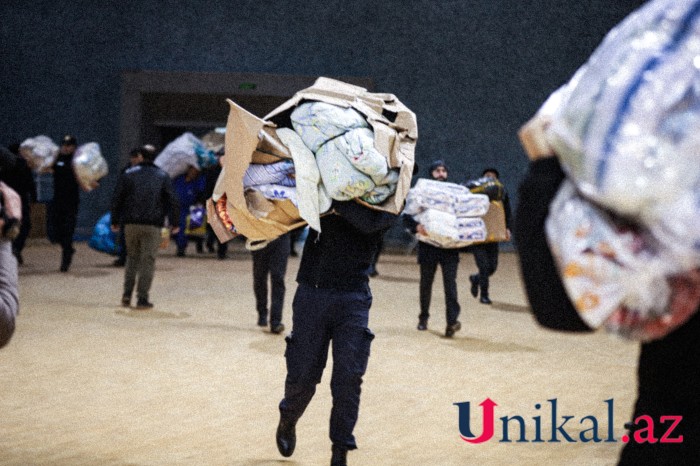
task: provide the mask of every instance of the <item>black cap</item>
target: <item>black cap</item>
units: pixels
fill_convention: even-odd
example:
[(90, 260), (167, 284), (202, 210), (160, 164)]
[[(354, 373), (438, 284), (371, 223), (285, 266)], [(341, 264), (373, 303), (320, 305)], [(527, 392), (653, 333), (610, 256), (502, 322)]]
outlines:
[(435, 170), (440, 167), (442, 167), (449, 171), (447, 167), (447, 166), (443, 160), (436, 160), (431, 163), (429, 170), (431, 174), (434, 170)]
[(500, 178), (500, 174), (498, 170), (494, 168), (490, 167), (489, 168), (485, 168), (482, 172), (482, 176), (484, 176), (487, 174), (485, 173), (491, 172), (495, 174), (496, 176), (496, 178)]
[(74, 136), (70, 135), (65, 135), (62, 140), (61, 145), (77, 145), (77, 140)]

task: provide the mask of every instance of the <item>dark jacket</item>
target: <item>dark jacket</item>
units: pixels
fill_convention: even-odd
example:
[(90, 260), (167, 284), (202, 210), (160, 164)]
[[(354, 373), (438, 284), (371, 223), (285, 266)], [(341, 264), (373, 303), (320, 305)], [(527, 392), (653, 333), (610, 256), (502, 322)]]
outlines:
[(125, 171), (119, 178), (113, 197), (111, 211), (111, 225), (130, 224), (152, 225), (160, 227), (164, 225), (164, 219), (168, 217), (170, 225), (177, 225), (179, 210), (179, 205), (173, 191), (171, 181), (167, 173), (152, 163), (146, 161)]
[(384, 212), (373, 210), (352, 201), (341, 202), (335, 201), (332, 208), (336, 213), (321, 217), (321, 234), (311, 228), (305, 245), (296, 282), (319, 288), (345, 290), (362, 290), (367, 285), (370, 265), (384, 233), (396, 220), (398, 216)]
[(564, 174), (556, 158), (552, 157), (532, 162), (519, 190), (519, 201), (516, 214), (514, 235), (520, 258), (521, 271), (532, 310), (538, 322), (545, 327), (567, 331), (590, 331), (589, 327), (583, 322), (569, 299), (559, 275), (554, 259), (549, 249), (544, 231), (544, 224), (549, 212), (549, 206), (564, 178)]
[(53, 166), (54, 190), (53, 202), (54, 206), (63, 207), (73, 210), (77, 210), (80, 198), (80, 188), (75, 176), (73, 166), (73, 154), (67, 155), (59, 154), (59, 155)]

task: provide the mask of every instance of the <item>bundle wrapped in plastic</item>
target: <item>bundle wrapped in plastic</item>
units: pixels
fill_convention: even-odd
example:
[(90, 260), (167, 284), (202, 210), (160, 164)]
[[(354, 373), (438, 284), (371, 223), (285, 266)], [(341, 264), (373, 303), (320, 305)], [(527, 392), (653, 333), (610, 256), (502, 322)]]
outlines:
[(118, 241), (115, 233), (111, 231), (111, 213), (109, 211), (99, 219), (94, 228), (91, 236), (88, 242), (89, 247), (98, 251), (113, 255), (117, 255), (121, 252), (121, 247)]
[(95, 142), (89, 142), (78, 147), (72, 161), (73, 167), (77, 180), (85, 191), (90, 191), (96, 187), (99, 180), (108, 174), (108, 166), (106, 161), (102, 155), (99, 144)]
[(632, 217), (653, 231), (658, 240), (677, 248), (676, 259), (685, 263), (686, 269), (700, 262), (700, 119), (700, 88), (698, 84), (698, 57), (700, 53), (700, 1), (654, 0), (637, 10), (611, 31), (589, 60), (560, 91), (541, 109), (553, 117), (547, 136), (550, 144), (556, 151), (567, 174), (586, 197), (617, 213)]
[(546, 224), (547, 239), (560, 271), (563, 283), (572, 302), (583, 320), (594, 329), (600, 327), (617, 308), (624, 307), (642, 316), (659, 316), (664, 314), (670, 292), (665, 277), (673, 272), (666, 258), (668, 252), (646, 232), (620, 220), (582, 198), (570, 181), (565, 181), (551, 205)]
[(425, 179), (419, 179), (416, 184), (408, 193), (404, 213), (410, 215), (426, 229), (427, 235), (417, 234), (418, 240), (443, 248), (457, 248), (467, 246), (475, 242), (487, 240), (487, 230), (486, 225), (480, 217), (486, 214), (489, 208), (489, 197), (484, 194), (473, 194), (465, 187), (454, 183)]
[(415, 186), (410, 190), (406, 200), (406, 206), (403, 212), (409, 215), (416, 215), (428, 209), (433, 209), (448, 213), (458, 217), (479, 217), (485, 215), (489, 208), (489, 199), (487, 195), (471, 193), (467, 188), (458, 184), (421, 178), (417, 181)]
[(428, 209), (413, 217), (426, 229), (427, 235), (417, 233), (417, 240), (443, 248), (458, 248), (463, 247), (478, 241), (482, 241), (486, 239), (486, 227), (482, 219), (477, 217), (473, 218), (459, 218), (454, 215), (434, 209)]
[[(637, 323), (673, 318), (673, 294), (669, 288), (675, 277), (686, 276), (700, 268), (700, 98), (698, 79), (700, 48), (700, 1), (653, 0), (637, 10), (611, 31), (587, 62), (568, 83), (552, 95), (539, 111), (539, 116), (551, 120), (545, 134), (546, 144), (556, 152), (573, 187), (563, 186), (548, 219), (547, 239), (556, 251), (564, 284), (581, 315), (592, 326), (609, 325), (618, 333), (643, 339), (643, 334), (633, 330)], [(615, 217), (623, 217), (641, 233), (630, 238), (629, 232), (621, 233), (609, 220)], [(586, 224), (587, 251), (582, 244), (577, 226)], [(593, 288), (599, 291), (595, 299), (586, 298)]]
[(202, 140), (199, 139), (190, 132), (186, 132), (168, 144), (155, 159), (154, 163), (165, 171), (172, 179), (187, 172), (190, 166), (201, 169), (213, 166), (218, 163), (214, 151), (207, 149)]
[(21, 154), (27, 161), (31, 169), (37, 172), (41, 172), (46, 170), (52, 166), (58, 156), (59, 148), (50, 137), (44, 135), (40, 135), (35, 137), (27, 139), (21, 143), (19, 149)]

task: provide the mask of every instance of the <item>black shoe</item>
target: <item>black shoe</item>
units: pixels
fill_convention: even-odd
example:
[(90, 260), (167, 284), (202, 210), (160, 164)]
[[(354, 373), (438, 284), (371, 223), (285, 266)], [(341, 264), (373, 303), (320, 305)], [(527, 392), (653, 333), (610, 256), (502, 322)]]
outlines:
[(422, 331), (428, 330), (427, 329), (427, 320), (420, 319), (418, 324), (417, 326), (417, 330)]
[(285, 329), (285, 328), (284, 324), (280, 323), (279, 324), (273, 325), (271, 327), (271, 332), (274, 334), (278, 334), (282, 333)]
[(257, 323), (258, 326), (262, 327), (266, 327), (268, 324), (267, 318), (266, 317), (261, 315), (262, 316), (259, 316)]
[(280, 419), (276, 433), (276, 444), (281, 455), (285, 457), (289, 457), (293, 454), (296, 443), (295, 424), (280, 417)]
[(125, 296), (122, 297), (121, 302), (122, 307), (130, 307), (131, 299), (130, 297), (125, 295)]
[(492, 302), (489, 298), (488, 296), (484, 296), (482, 295), (480, 299), (480, 303), (489, 305), (493, 303)]
[(455, 323), (446, 327), (445, 337), (450, 338), (454, 336), (455, 332), (459, 331), (461, 328), (461, 323), (457, 320)]
[(471, 295), (475, 298), (477, 297), (479, 289), (478, 290), (479, 284), (478, 275), (470, 275), (469, 278), (471, 283), (471, 287), (470, 289)]
[(137, 300), (136, 309), (143, 310), (145, 310), (150, 309), (154, 307), (154, 304), (148, 301), (147, 299), (140, 298)]
[(15, 256), (18, 263), (18, 265), (23, 265), (24, 261), (20, 251), (14, 248), (13, 248), (12, 252), (14, 256)]
[(179, 257), (184, 257), (185, 255), (185, 249), (182, 249), (178, 248), (177, 251), (176, 256)]
[(333, 445), (332, 450), (332, 456), (330, 466), (347, 466), (347, 449), (343, 447), (339, 446)]
[(121, 267), (125, 266), (125, 259), (117, 259), (113, 262), (113, 266), (117, 267)]

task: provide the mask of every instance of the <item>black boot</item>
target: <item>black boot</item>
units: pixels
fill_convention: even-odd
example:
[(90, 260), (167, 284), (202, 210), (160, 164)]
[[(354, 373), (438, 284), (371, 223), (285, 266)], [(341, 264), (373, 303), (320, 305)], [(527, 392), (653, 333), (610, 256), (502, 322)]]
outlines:
[(62, 252), (62, 257), (60, 269), (61, 272), (67, 272), (71, 264), (73, 255), (75, 251), (74, 247), (69, 249), (63, 249)]
[(276, 441), (278, 450), (283, 457), (290, 457), (293, 453), (296, 445), (295, 424), (296, 423), (286, 420), (281, 416), (276, 433)]
[(332, 456), (330, 466), (347, 466), (347, 449), (341, 446), (333, 445), (332, 450)]

